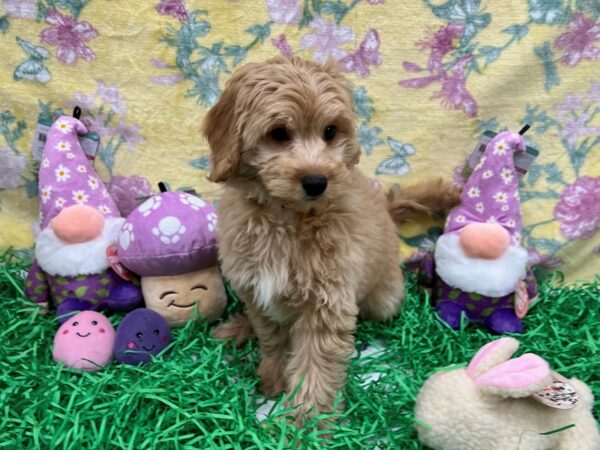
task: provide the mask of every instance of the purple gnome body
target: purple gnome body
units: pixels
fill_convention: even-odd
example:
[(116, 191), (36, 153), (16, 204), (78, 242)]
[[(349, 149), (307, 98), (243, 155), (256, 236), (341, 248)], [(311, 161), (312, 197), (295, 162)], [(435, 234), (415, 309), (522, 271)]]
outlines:
[(40, 231), (36, 239), (35, 259), (26, 279), (26, 295), (45, 309), (53, 299), (61, 323), (77, 311), (106, 308), (117, 310), (129, 310), (135, 308), (142, 300), (140, 287), (117, 276), (110, 266), (107, 255), (107, 248), (115, 244), (118, 232), (124, 221), (103, 183), (80, 147), (77, 134), (87, 133), (86, 126), (73, 117), (61, 116), (50, 128), (41, 161), (39, 176)]
[(529, 303), (533, 302), (537, 296), (537, 287), (534, 275), (527, 267), (527, 251), (520, 245), (521, 215), (518, 191), (518, 181), (513, 160), (514, 151), (524, 151), (525, 145), (522, 136), (514, 132), (504, 132), (497, 135), (489, 144), (466, 184), (461, 195), (461, 203), (449, 213), (443, 235), (437, 240), (435, 252), (427, 254), (417, 267), (420, 282), (431, 288), (439, 316), (453, 328), (458, 329), (463, 312), (471, 321), (483, 324), (495, 334), (523, 332), (522, 317)]

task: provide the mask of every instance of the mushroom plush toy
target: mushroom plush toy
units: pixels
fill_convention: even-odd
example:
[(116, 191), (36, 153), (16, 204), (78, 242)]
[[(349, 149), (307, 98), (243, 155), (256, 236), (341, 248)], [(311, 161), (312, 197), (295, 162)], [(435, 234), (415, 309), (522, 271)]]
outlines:
[(217, 245), (215, 229), (217, 217), (213, 206), (196, 196), (185, 192), (162, 192), (151, 197), (130, 213), (120, 231), (117, 247), (117, 255), (120, 264), (141, 277), (141, 284), (146, 306), (162, 315), (171, 326), (182, 326), (189, 320), (200, 316), (212, 322), (221, 316), (226, 306), (226, 295), (217, 260)]

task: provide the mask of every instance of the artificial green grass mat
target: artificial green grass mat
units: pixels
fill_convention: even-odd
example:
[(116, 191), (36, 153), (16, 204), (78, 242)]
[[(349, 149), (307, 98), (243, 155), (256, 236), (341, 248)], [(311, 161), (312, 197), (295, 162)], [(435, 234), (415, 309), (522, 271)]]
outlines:
[[(482, 329), (471, 327), (461, 331), (451, 331), (437, 320), (424, 292), (408, 276), (405, 309), (395, 320), (385, 324), (360, 322), (356, 335), (357, 352), (374, 343), (385, 349), (367, 358), (354, 357), (350, 363), (348, 381), (341, 395), (347, 407), (326, 440), (312, 421), (299, 431), (284, 419), (289, 412), (277, 405), (266, 420), (259, 422), (255, 416), (263, 398), (257, 392), (258, 381), (254, 373), (258, 358), (257, 345), (253, 341), (240, 350), (210, 338), (207, 324), (198, 321), (175, 331), (171, 353), (154, 361), (151, 365), (139, 367), (114, 364), (97, 373), (72, 372), (54, 363), (51, 356), (53, 336), (58, 327), (52, 315), (39, 317), (37, 310), (23, 295), (23, 263), (7, 254), (0, 261), (0, 437), (0, 449), (89, 449), (93, 448), (154, 449), (269, 449), (306, 448), (363, 449), (376, 448), (419, 449), (413, 415), (414, 401), (421, 384), (432, 371), (450, 364), (467, 362), (478, 348), (494, 338)], [(527, 332), (520, 337), (522, 345), (518, 353), (535, 352), (548, 360), (553, 368), (567, 376), (577, 376), (590, 385), (600, 398), (600, 295), (598, 282), (567, 287), (552, 280), (540, 284), (541, 300), (526, 318)], [(112, 314), (111, 319), (115, 326), (122, 316)], [(228, 310), (240, 309), (235, 300)], [(600, 405), (596, 403), (594, 413), (600, 415)]]

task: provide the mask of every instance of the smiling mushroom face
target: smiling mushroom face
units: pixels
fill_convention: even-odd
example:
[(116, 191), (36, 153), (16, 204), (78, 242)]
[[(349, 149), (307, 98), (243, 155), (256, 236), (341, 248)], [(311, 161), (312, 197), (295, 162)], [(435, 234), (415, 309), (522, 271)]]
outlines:
[(91, 371), (99, 370), (110, 362), (115, 338), (115, 332), (113, 327), (106, 317), (99, 313), (91, 311), (84, 311), (72, 317), (60, 327), (54, 339), (53, 357), (57, 361), (62, 363), (68, 367)]
[(145, 277), (142, 281), (142, 287), (147, 307), (159, 312), (171, 326), (181, 326), (191, 319), (197, 316), (205, 317), (209, 321), (213, 321), (220, 317), (226, 307), (226, 294), (218, 267), (213, 267), (177, 276)]

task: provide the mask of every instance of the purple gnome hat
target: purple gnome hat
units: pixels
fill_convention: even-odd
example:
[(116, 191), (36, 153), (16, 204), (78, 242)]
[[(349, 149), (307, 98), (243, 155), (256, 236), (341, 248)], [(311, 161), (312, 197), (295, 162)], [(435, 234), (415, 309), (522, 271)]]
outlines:
[(497, 135), (487, 146), (485, 151), (465, 185), (462, 191), (460, 204), (450, 211), (443, 234), (458, 233), (462, 228), (471, 223), (497, 223), (507, 230), (510, 235), (512, 245), (520, 246), (522, 223), (521, 210), (518, 191), (518, 179), (515, 172), (514, 153), (518, 151), (524, 151), (526, 147), (523, 137), (518, 132), (504, 132)]
[(76, 118), (68, 116), (62, 116), (57, 119), (49, 130), (43, 152), (39, 173), (39, 214), (40, 226), (42, 230), (47, 227), (50, 221), (63, 209), (70, 206), (81, 204), (92, 207), (100, 211), (106, 218), (120, 216), (117, 208), (106, 187), (93, 168), (91, 163), (84, 153), (79, 143), (78, 134), (83, 134), (87, 132), (85, 125)]

